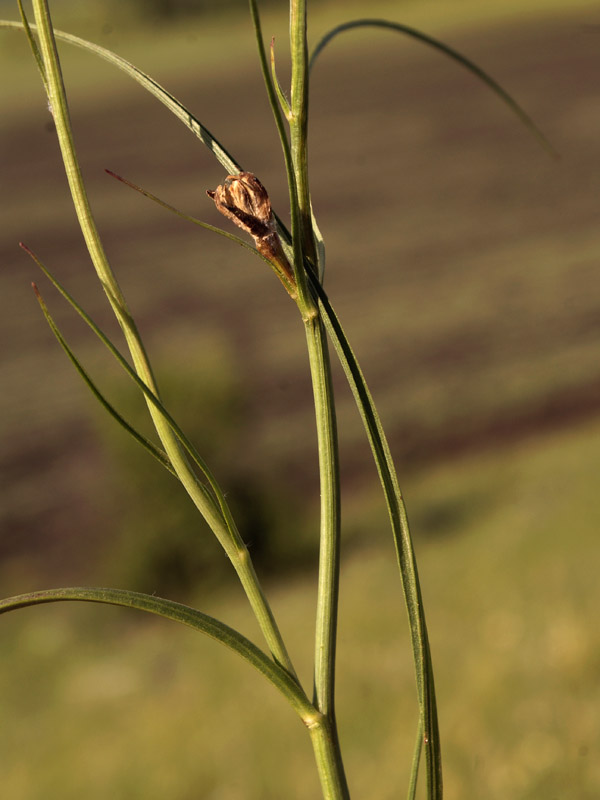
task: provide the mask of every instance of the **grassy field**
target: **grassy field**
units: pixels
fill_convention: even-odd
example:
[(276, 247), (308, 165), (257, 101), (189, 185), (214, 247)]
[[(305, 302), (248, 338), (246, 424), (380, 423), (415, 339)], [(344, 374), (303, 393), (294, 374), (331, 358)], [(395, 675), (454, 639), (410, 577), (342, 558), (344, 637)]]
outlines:
[[(598, 696), (599, 637), (596, 631), (600, 444), (598, 153), (598, 3), (501, 2), (447, 4), (432, 2), (402, 4), (402, 20), (441, 35), (495, 76), (528, 110), (562, 155), (558, 163), (547, 156), (499, 103), (466, 72), (421, 47), (391, 35), (353, 34), (333, 45), (315, 68), (311, 125), (312, 199), (328, 246), (327, 288), (365, 370), (397, 458), (418, 545), (439, 682), (448, 799), (594, 800), (600, 795)], [(281, 702), (229, 655), (191, 635), (106, 610), (47, 608), (2, 620), (0, 765), (5, 796), (18, 800), (55, 797), (235, 800), (281, 798), (283, 784), (301, 799), (317, 793), (308, 741)], [(271, 274), (224, 243), (177, 220), (104, 176), (108, 166), (189, 212), (221, 224), (204, 193), (224, 177), (205, 151), (143, 92), (83, 54), (65, 50), (65, 70), (83, 166), (106, 245), (163, 380), (177, 386), (191, 367), (199, 376), (174, 399), (174, 414), (194, 424), (206, 374), (214, 385), (235, 374), (236, 407), (243, 412), (220, 457), (235, 464), (234, 482), (281, 480), (311, 512), (316, 496), (310, 392), (298, 317)], [(24, 239), (107, 329), (115, 332), (80, 241), (37, 76), (16, 34), (1, 31), (0, 64), (10, 79), (0, 84), (3, 198), (0, 234), (0, 493), (0, 581), (4, 594), (64, 583), (118, 583), (123, 573), (115, 559), (120, 511), (131, 496), (114, 489), (124, 481), (108, 429), (42, 321), (28, 283), (41, 278), (15, 245)], [(340, 716), (354, 796), (392, 798), (405, 783), (416, 713), (398, 584), (368, 451), (350, 398), (338, 374), (348, 549), (344, 567)], [(227, 58), (222, 58), (219, 20), (137, 32), (94, 15), (73, 19), (71, 3), (58, 6), (56, 24), (95, 39), (141, 65), (182, 99), (266, 186), (283, 217), (286, 197), (279, 154), (245, 22), (230, 21)], [(276, 607), (308, 683), (314, 597), (311, 569), (275, 587)], [(41, 281), (55, 314), (90, 371), (122, 401), (116, 370)], [(254, 632), (236, 593), (197, 591), (203, 609)], [(314, 21), (313, 38), (333, 24), (337, 3), (327, 3)], [(285, 21), (273, 14), (264, 23), (284, 51)], [(369, 16), (399, 16), (398, 2), (369, 3)], [(381, 634), (392, 618), (399, 638), (388, 642)], [(344, 19), (357, 15), (360, 3), (345, 3)], [(241, 709), (242, 721), (233, 727), (229, 710)], [(284, 784), (266, 772), (281, 765)], [(225, 423), (215, 412), (209, 428)]]
[[(406, 495), (420, 533), (417, 544), (437, 670), (448, 799), (595, 800), (600, 792), (599, 635), (594, 620), (600, 597), (597, 579), (599, 509), (596, 478), (600, 470), (600, 426), (596, 423), (559, 435), (538, 438), (487, 457), (473, 456), (431, 470), (407, 482)], [(186, 800), (278, 800), (282, 797), (315, 798), (318, 790), (305, 732), (277, 694), (233, 655), (187, 631), (151, 622), (143, 624), (130, 612), (56, 606), (19, 613), (2, 621), (0, 761), (5, 795), (16, 800), (126, 798)], [(340, 643), (339, 717), (353, 796), (392, 800), (406, 781), (416, 713), (405, 621), (394, 560), (381, 510), (375, 509), (363, 548), (344, 559)], [(311, 621), (314, 609), (314, 576), (306, 575), (274, 589), (274, 606), (304, 679), (310, 682)], [(217, 594), (201, 601), (204, 609), (256, 637), (242, 598)], [(398, 632), (391, 638), (384, 633), (388, 625)]]

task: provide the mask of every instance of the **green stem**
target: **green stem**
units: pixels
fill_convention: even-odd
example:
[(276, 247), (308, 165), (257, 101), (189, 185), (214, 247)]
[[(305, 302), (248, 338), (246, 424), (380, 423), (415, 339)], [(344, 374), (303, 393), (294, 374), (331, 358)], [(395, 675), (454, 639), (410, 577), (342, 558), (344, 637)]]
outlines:
[(303, 248), (304, 253), (313, 265), (317, 265), (317, 258), (312, 223), (308, 174), (308, 84), (309, 78), (307, 36), (307, 19), (306, 0), (290, 0), (290, 44), (292, 64), (290, 104), (291, 113), (290, 122), (291, 148), (298, 194)]
[(319, 720), (308, 726), (322, 789), (324, 800), (349, 800), (349, 792), (344, 773), (337, 736), (335, 721), (328, 717), (321, 717)]
[(300, 308), (305, 325), (315, 407), (320, 474), (321, 508), (319, 573), (315, 636), (314, 701), (316, 707), (323, 715), (322, 725), (310, 731), (325, 799), (349, 797), (340, 750), (335, 717), (335, 670), (339, 585), (340, 509), (339, 461), (334, 399), (329, 356), (326, 338), (321, 318), (314, 302), (309, 303), (310, 294), (303, 291), (303, 283), (306, 279), (303, 268), (304, 256), (316, 265), (316, 251), (312, 227), (307, 161), (308, 80), (307, 21), (305, 0), (290, 0), (290, 45), (292, 64), (290, 107), (290, 134), (291, 156), (296, 192), (292, 231), (295, 259), (295, 272), (299, 279)]
[[(40, 39), (40, 48), (46, 74), (48, 97), (55, 124), (66, 173), (80, 227), (97, 274), (124, 334), (138, 375), (158, 398), (159, 393), (143, 343), (120, 288), (106, 257), (90, 206), (75, 150), (68, 106), (47, 0), (32, 0)], [(257, 578), (246, 547), (230, 517), (226, 519), (212, 497), (208, 494), (191, 467), (171, 427), (157, 408), (147, 400), (150, 415), (159, 437), (179, 480), (219, 540), (238, 575), (271, 652), (278, 663), (295, 676), (295, 672), (270, 608)]]
[[(330, 362), (325, 334), (315, 301), (308, 288), (307, 277), (302, 267), (308, 243), (304, 231), (300, 197), (309, 197), (306, 163), (307, 113), (308, 95), (306, 89), (307, 54), (306, 31), (306, 9), (302, 10), (299, 3), (291, 2), (291, 29), (292, 77), (290, 138), (299, 144), (294, 151), (290, 148), (272, 77), (268, 67), (256, 0), (250, 0), (250, 9), (255, 31), (263, 77), (282, 144), (290, 192), (294, 270), (298, 288), (297, 302), (305, 327), (314, 399), (318, 444), (321, 502), (320, 550), (315, 645), (315, 706), (328, 716), (335, 732), (334, 696), (335, 686), (335, 660), (339, 582), (340, 507), (338, 442)], [(310, 246), (315, 249), (310, 226)], [(308, 201), (308, 211), (310, 220), (310, 205)], [(337, 734), (334, 738), (337, 747)]]
[(315, 706), (325, 715), (333, 717), (334, 708), (336, 640), (338, 606), (340, 523), (339, 471), (337, 432), (329, 356), (323, 326), (318, 317), (307, 321), (306, 332), (312, 380), (318, 437), (318, 452), (320, 472), (321, 506), (320, 550), (315, 641), (315, 672), (314, 676)]
[(308, 287), (307, 276), (303, 268), (304, 256), (301, 215), (298, 197), (298, 189), (295, 171), (295, 165), (281, 109), (277, 97), (277, 93), (268, 64), (262, 33), (261, 23), (256, 0), (248, 0), (255, 33), (261, 68), (265, 85), (281, 144), (283, 153), (289, 192), (292, 235), (291, 239), (293, 251), (292, 266), (298, 291), (297, 304), (302, 317), (305, 321), (317, 314), (317, 306)]
[(324, 291), (314, 274), (307, 269), (312, 288), (318, 300), (322, 318), (336, 349), (365, 426), (385, 496), (395, 544), (409, 620), (413, 650), (423, 743), (426, 755), (427, 775), (427, 797), (431, 800), (442, 800), (443, 790), (441, 755), (433, 670), (422, 597), (414, 551), (404, 502), (400, 490), (389, 446), (370, 393), (354, 354)]

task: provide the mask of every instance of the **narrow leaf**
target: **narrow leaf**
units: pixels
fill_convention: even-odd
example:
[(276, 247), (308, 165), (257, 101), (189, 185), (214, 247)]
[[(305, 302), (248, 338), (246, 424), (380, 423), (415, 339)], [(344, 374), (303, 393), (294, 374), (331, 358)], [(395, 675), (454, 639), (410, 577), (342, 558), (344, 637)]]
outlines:
[(131, 424), (127, 422), (102, 394), (68, 345), (51, 315), (36, 285), (32, 284), (33, 288), (42, 311), (54, 335), (81, 377), (99, 402), (115, 421), (144, 448), (164, 467), (175, 476), (176, 475), (166, 454), (152, 442), (136, 430)]
[[(210, 149), (228, 173), (234, 173), (241, 172), (241, 168), (215, 138), (188, 109), (152, 78), (129, 62), (111, 51), (98, 45), (68, 33), (55, 29), (54, 34), (57, 39), (94, 53), (126, 73), (162, 102), (166, 106)], [(13, 21), (1, 20), (0, 27), (19, 28), (23, 25)], [(30, 25), (31, 30), (36, 31), (38, 26)]]
[[(229, 174), (236, 174), (243, 170), (242, 166), (236, 161), (206, 127), (180, 102), (157, 82), (123, 58), (113, 52), (93, 43), (62, 31), (54, 30), (56, 38), (67, 43), (96, 54), (130, 76), (166, 106), (213, 153), (219, 162)], [(284, 238), (283, 246), (289, 261), (292, 263), (292, 253), (290, 249), (291, 237), (285, 226), (278, 217), (274, 215), (279, 229)], [(0, 20), (0, 27), (19, 30), (23, 27), (22, 23), (10, 20)], [(30, 25), (31, 30), (36, 31), (36, 25)]]
[(418, 30), (403, 24), (381, 19), (359, 19), (336, 26), (323, 37), (316, 46), (310, 58), (310, 69), (312, 69), (318, 56), (331, 41), (340, 34), (346, 31), (359, 28), (372, 27), (387, 29), (404, 34), (425, 44), (441, 52), (463, 66), (491, 89), (516, 115), (520, 120), (547, 150), (555, 157), (558, 155), (549, 141), (529, 116), (507, 91), (502, 88), (490, 75), (469, 59), (454, 49), (442, 42)]
[(273, 36), (271, 41), (270, 52), (270, 60), (272, 81), (283, 113), (287, 120), (289, 120), (291, 116), (291, 112), (289, 104), (281, 87), (276, 73), (275, 52), (275, 40)]
[(426, 758), (430, 799), (441, 800), (442, 793), (441, 755), (433, 673), (426, 625), (415, 557), (406, 512), (389, 446), (371, 395), (359, 365), (335, 313), (323, 289), (311, 269), (307, 267), (306, 271), (308, 275), (327, 329), (353, 394), (367, 434), (385, 497), (396, 550), (410, 626), (415, 666), (420, 713), (423, 727), (423, 739), (426, 743)]
[[(182, 431), (158, 398), (142, 380), (115, 346), (57, 279), (28, 247), (21, 243), (21, 247), (27, 252), (50, 281), (106, 347), (124, 370), (161, 414), (188, 453), (207, 479), (215, 495), (227, 523), (233, 525), (224, 494), (209, 468), (193, 445)], [(202, 490), (209, 501), (214, 503), (214, 499), (206, 487), (199, 484)]]
[(318, 226), (311, 202), (311, 216), (313, 232), (316, 247), (317, 263), (317, 275), (318, 273), (320, 283), (323, 284), (325, 271), (326, 253), (324, 239)]
[(419, 769), (423, 743), (423, 722), (420, 717), (417, 727), (417, 732), (411, 768), (410, 781), (409, 780), (408, 800), (416, 800), (416, 793), (418, 782)]
[[(302, 217), (299, 202), (298, 187), (292, 151), (281, 109), (278, 102), (277, 93), (268, 65), (263, 38), (259, 12), (256, 0), (249, 0), (249, 4), (264, 84), (272, 111), (283, 151), (289, 192), (292, 235), (291, 236), (279, 218), (274, 214), (278, 229), (283, 235), (282, 245), (288, 261), (293, 268), (298, 294), (296, 301), (301, 314), (314, 311), (313, 303), (303, 269), (303, 252)], [(293, 9), (294, 3), (289, 7)]]
[(22, 4), (22, 0), (18, 0), (18, 5), (21, 18), (28, 42), (39, 71), (45, 91), (48, 95), (48, 84), (46, 72), (38, 45), (33, 36), (32, 30), (27, 18)]
[(149, 199), (183, 219), (205, 229), (220, 235), (232, 241), (238, 245), (260, 255), (262, 259), (272, 267), (272, 263), (247, 242), (239, 237), (229, 232), (215, 226), (209, 224), (182, 211), (160, 199), (155, 195), (109, 169), (104, 169), (107, 174), (133, 189)]
[(222, 622), (189, 606), (151, 595), (119, 589), (88, 587), (68, 587), (30, 593), (0, 600), (0, 614), (27, 607), (63, 601), (84, 601), (126, 607), (143, 611), (183, 624), (201, 632), (235, 652), (267, 678), (285, 697), (304, 722), (308, 725), (316, 716), (315, 710), (296, 680), (284, 669), (248, 639)]

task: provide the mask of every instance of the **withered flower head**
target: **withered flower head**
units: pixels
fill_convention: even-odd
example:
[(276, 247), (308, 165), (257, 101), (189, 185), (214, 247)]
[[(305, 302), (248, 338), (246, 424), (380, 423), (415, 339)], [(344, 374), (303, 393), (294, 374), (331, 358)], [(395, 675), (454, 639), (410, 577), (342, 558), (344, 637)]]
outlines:
[(273, 220), (270, 201), (266, 190), (256, 176), (248, 172), (242, 172), (237, 175), (228, 175), (223, 185), (218, 186), (215, 191), (207, 191), (208, 196), (213, 199), (218, 210), (238, 226), (255, 238), (261, 238), (270, 234), (274, 231)]
[(235, 224), (253, 237), (257, 250), (273, 267), (292, 298), (297, 298), (294, 274), (284, 252), (278, 236), (269, 198), (266, 190), (256, 176), (248, 172), (242, 172), (237, 175), (229, 175), (215, 191), (207, 190), (207, 195), (213, 199), (218, 210)]

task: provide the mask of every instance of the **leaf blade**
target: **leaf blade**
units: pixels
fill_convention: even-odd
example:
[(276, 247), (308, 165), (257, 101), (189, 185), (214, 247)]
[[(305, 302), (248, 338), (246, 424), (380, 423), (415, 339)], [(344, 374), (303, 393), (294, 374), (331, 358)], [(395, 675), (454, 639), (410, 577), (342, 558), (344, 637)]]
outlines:
[(527, 113), (501, 85), (479, 66), (458, 51), (441, 41), (407, 25), (383, 19), (374, 19), (366, 18), (351, 21), (338, 25), (325, 34), (315, 47), (310, 59), (309, 68), (312, 69), (317, 58), (329, 43), (340, 34), (347, 31), (363, 27), (371, 27), (387, 29), (406, 35), (431, 47), (441, 52), (465, 68), (486, 85), (506, 104), (538, 141), (553, 157), (557, 157), (557, 152), (547, 138)]
[[(160, 400), (144, 382), (119, 351), (116, 347), (66, 289), (41, 261), (28, 247), (21, 243), (21, 247), (30, 255), (47, 278), (107, 348), (119, 364), (159, 412), (173, 431), (194, 462), (202, 472), (215, 495), (216, 499), (220, 506), (226, 522), (233, 525), (224, 493), (210, 469), (193, 444), (186, 436)], [(209, 493), (207, 487), (200, 485), (206, 493), (207, 499), (214, 503), (215, 498)]]
[(185, 625), (203, 633), (235, 652), (267, 678), (286, 698), (306, 724), (315, 716), (315, 710), (296, 680), (282, 667), (242, 634), (219, 620), (189, 606), (152, 595), (120, 589), (93, 587), (67, 587), (29, 593), (0, 600), (0, 615), (11, 611), (38, 605), (66, 601), (83, 601), (125, 607), (147, 612)]
[(115, 408), (100, 391), (72, 350), (65, 339), (49, 311), (36, 285), (32, 285), (43, 314), (53, 334), (74, 366), (79, 375), (95, 397), (114, 420), (136, 441), (165, 468), (173, 475), (177, 476), (165, 452), (146, 437), (137, 431)]
[(388, 511), (409, 621), (416, 677), (420, 715), (426, 752), (428, 796), (432, 800), (442, 800), (442, 786), (441, 751), (433, 669), (419, 578), (406, 511), (390, 449), (374, 403), (362, 371), (326, 294), (313, 272), (307, 267), (307, 271), (313, 290), (318, 298), (321, 314), (349, 384), (366, 431), (384, 494)]

